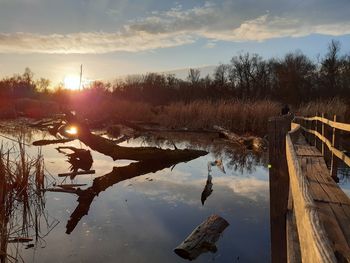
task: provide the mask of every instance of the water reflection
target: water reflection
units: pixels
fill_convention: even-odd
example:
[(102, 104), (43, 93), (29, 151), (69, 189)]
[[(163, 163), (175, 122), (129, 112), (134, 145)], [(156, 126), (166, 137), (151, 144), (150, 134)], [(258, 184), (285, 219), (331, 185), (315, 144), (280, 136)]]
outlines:
[[(77, 195), (78, 195), (78, 206), (76, 207), (67, 223), (66, 229), (66, 233), (70, 234), (84, 215), (87, 215), (91, 204), (94, 198), (100, 194), (100, 192), (104, 191), (108, 188), (122, 181), (136, 177), (142, 175), (150, 173), (154, 173), (165, 168), (170, 167), (176, 165), (180, 161), (168, 160), (152, 160), (148, 161), (143, 161), (132, 163), (127, 166), (121, 167), (114, 167), (111, 172), (100, 177), (94, 179), (92, 185), (88, 188), (84, 190), (79, 189), (68, 191)], [(66, 189), (61, 191), (67, 193)], [(58, 188), (53, 191), (60, 191)]]
[(210, 173), (208, 173), (208, 175), (207, 179), (206, 184), (201, 195), (201, 202), (203, 206), (206, 200), (211, 194), (213, 192), (212, 187), (213, 186), (212, 181), (212, 177)]
[(45, 200), (42, 193), (45, 187), (44, 164), (43, 157), (40, 152), (35, 157), (31, 157), (26, 154), (24, 141), (25, 141), (23, 134), (18, 139), (18, 144), (13, 144), (12, 147), (7, 147), (2, 143), (0, 150), (0, 250), (0, 262), (17, 261), (22, 257), (18, 253), (18, 248), (20, 244), (26, 244), (25, 249), (32, 248), (41, 243), (45, 235), (43, 231), (46, 228), (46, 233), (50, 232), (57, 222), (50, 222), (49, 217), (45, 210)]
[[(75, 147), (69, 146), (62, 146), (56, 148), (59, 153), (61, 153), (65, 154), (68, 158), (67, 162), (71, 163), (70, 169), (72, 173), (72, 175), (71, 179), (73, 179), (79, 169), (86, 171), (90, 170), (90, 167), (91, 169), (93, 163), (93, 159), (90, 150), (80, 149)], [(68, 153), (64, 151), (62, 151), (66, 149), (72, 151), (72, 153)]]
[[(227, 140), (222, 139), (217, 133), (209, 134), (187, 133), (183, 134), (166, 132), (158, 133), (157, 134), (151, 133), (141, 136), (142, 143), (152, 146), (156, 146), (162, 148), (174, 148), (175, 145), (180, 148), (202, 149), (212, 153), (217, 160), (224, 159), (226, 167), (232, 170), (237, 171), (244, 174), (245, 172), (252, 173), (257, 166), (267, 166), (268, 160), (268, 156), (267, 152), (256, 152), (236, 145)], [(220, 162), (218, 166), (220, 169)]]
[[(195, 262), (233, 262), (238, 256), (242, 262), (269, 262), (268, 192), (267, 171), (263, 166), (265, 157), (259, 157), (255, 153), (238, 149), (232, 149), (229, 143), (218, 138), (196, 136), (192, 140), (185, 135), (183, 139), (164, 136), (162, 140), (157, 139), (158, 147), (174, 149), (174, 144), (178, 148), (188, 147), (209, 150), (210, 154), (189, 162), (167, 163), (155, 161), (131, 163), (125, 160), (113, 162), (107, 157), (92, 151), (93, 164), (92, 169), (96, 169), (96, 176), (77, 176), (71, 184), (56, 185), (55, 189), (60, 189), (65, 193), (45, 192), (45, 203), (50, 215), (58, 218), (64, 224), (59, 224), (46, 238), (45, 249), (21, 250), (21, 257), (30, 262), (35, 255), (35, 262), (94, 262), (98, 261), (109, 262), (179, 262), (178, 256), (173, 253), (173, 249), (201, 222), (211, 214), (216, 213), (225, 218), (231, 225), (217, 243), (218, 252), (213, 255), (209, 253), (203, 254), (197, 258)], [(56, 145), (44, 145), (42, 149), (48, 169), (56, 182), (60, 179), (56, 175), (69, 169), (69, 165), (55, 149)], [(148, 146), (154, 146), (152, 139), (142, 138), (121, 143), (130, 147), (138, 147), (142, 144)], [(221, 159), (226, 175), (222, 172), (217, 164), (211, 167), (211, 171), (208, 176), (208, 163)], [(79, 142), (73, 141), (68, 146), (80, 147)], [(33, 139), (41, 139), (40, 134), (33, 133)], [(202, 203), (202, 196), (205, 191), (209, 194)], [(242, 162), (238, 156), (241, 152), (245, 156)], [(32, 153), (37, 151), (37, 147), (30, 147)], [(69, 187), (71, 194), (65, 192)]]

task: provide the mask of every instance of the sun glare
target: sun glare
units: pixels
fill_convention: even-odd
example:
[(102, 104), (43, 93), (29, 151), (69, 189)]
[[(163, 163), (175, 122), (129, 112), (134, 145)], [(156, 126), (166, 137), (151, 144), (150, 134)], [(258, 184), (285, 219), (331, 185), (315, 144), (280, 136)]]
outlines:
[(73, 90), (78, 90), (80, 86), (80, 77), (75, 75), (66, 75), (64, 79), (64, 85), (66, 89)]
[(68, 134), (72, 135), (76, 135), (78, 132), (77, 128), (73, 126), (69, 127), (66, 131)]

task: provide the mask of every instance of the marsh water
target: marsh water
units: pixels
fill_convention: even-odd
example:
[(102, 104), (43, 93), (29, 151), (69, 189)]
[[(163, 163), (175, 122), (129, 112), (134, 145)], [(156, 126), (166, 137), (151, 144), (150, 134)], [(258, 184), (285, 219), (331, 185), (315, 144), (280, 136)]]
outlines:
[[(90, 149), (77, 140), (67, 143), (38, 147), (30, 145), (33, 141), (41, 139), (53, 139), (47, 133), (31, 130), (26, 136), (26, 154), (35, 156), (40, 150), (45, 162), (46, 189), (61, 184), (87, 184), (79, 187), (88, 194), (78, 200), (78, 196), (73, 193), (52, 192), (48, 191), (43, 194), (45, 218), (41, 218), (40, 239), (29, 242), (34, 245), (17, 243), (9, 245), (8, 252), (27, 262), (187, 262), (172, 251), (193, 231), (192, 230), (212, 214), (218, 214), (230, 224), (224, 231), (216, 244), (217, 253), (206, 252), (199, 256), (194, 262), (270, 262), (268, 171), (265, 154), (257, 156), (250, 152), (242, 150), (222, 139), (210, 135), (188, 134), (183, 135), (155, 134), (130, 140), (119, 144), (125, 146), (155, 146), (163, 148), (184, 148), (205, 149), (209, 154), (185, 163), (181, 163), (150, 173), (139, 172), (117, 180), (118, 174), (111, 173), (114, 167), (127, 167), (133, 161), (127, 160), (114, 161), (109, 157), (91, 150), (94, 162), (92, 167), (97, 173), (90, 175), (79, 175), (72, 180), (68, 177), (58, 177), (57, 174), (69, 172), (69, 164), (64, 156), (54, 148), (61, 146), (72, 146), (86, 149)], [(16, 143), (9, 139), (17, 139), (10, 133), (0, 133), (8, 138), (0, 137), (3, 147), (11, 147)], [(209, 172), (213, 190), (205, 199), (202, 194), (208, 179)], [(222, 160), (224, 171), (215, 165), (210, 165), (217, 160)], [(96, 187), (97, 178), (103, 178)]]

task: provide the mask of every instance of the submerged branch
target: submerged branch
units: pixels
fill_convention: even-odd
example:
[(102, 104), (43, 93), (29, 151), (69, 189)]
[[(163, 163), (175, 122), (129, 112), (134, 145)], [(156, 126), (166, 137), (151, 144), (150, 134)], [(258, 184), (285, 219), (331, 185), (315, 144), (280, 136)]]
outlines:
[(43, 146), (53, 144), (58, 144), (70, 142), (74, 140), (75, 139), (58, 139), (56, 140), (42, 140), (34, 141), (32, 144), (35, 146)]

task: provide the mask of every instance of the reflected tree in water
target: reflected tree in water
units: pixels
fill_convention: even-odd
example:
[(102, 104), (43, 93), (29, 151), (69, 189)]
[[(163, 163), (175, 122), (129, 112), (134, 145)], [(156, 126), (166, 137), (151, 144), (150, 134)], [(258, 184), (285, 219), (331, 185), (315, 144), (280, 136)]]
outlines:
[(78, 188), (79, 189), (74, 189), (66, 190), (54, 188), (55, 189), (47, 189), (50, 191), (62, 192), (71, 193), (78, 195), (78, 204), (67, 223), (66, 229), (66, 233), (69, 234), (73, 231), (83, 216), (87, 215), (90, 208), (92, 202), (96, 196), (110, 187), (118, 183), (138, 176), (156, 172), (166, 168), (169, 168), (181, 162), (186, 162), (196, 158), (187, 156), (179, 160), (168, 160), (158, 159), (138, 162), (129, 164), (128, 166), (120, 167), (114, 167), (111, 172), (100, 177), (94, 179), (92, 185), (86, 189), (82, 190)]
[(214, 154), (214, 157), (218, 160), (223, 159), (228, 168), (232, 169), (241, 173), (245, 171), (252, 173), (257, 165), (267, 166), (268, 161), (267, 152), (260, 152), (249, 150), (243, 147), (225, 140), (214, 134), (187, 133), (185, 134), (172, 133), (154, 134), (150, 133), (150, 134), (142, 136), (143, 143), (151, 146), (155, 146), (163, 148), (173, 148), (175, 144), (181, 147), (195, 149), (205, 150)]
[(212, 181), (212, 177), (210, 173), (208, 171), (208, 175), (205, 187), (204, 188), (201, 195), (201, 202), (203, 206), (205, 202), (208, 197), (210, 196), (213, 191), (212, 187), (213, 185)]

